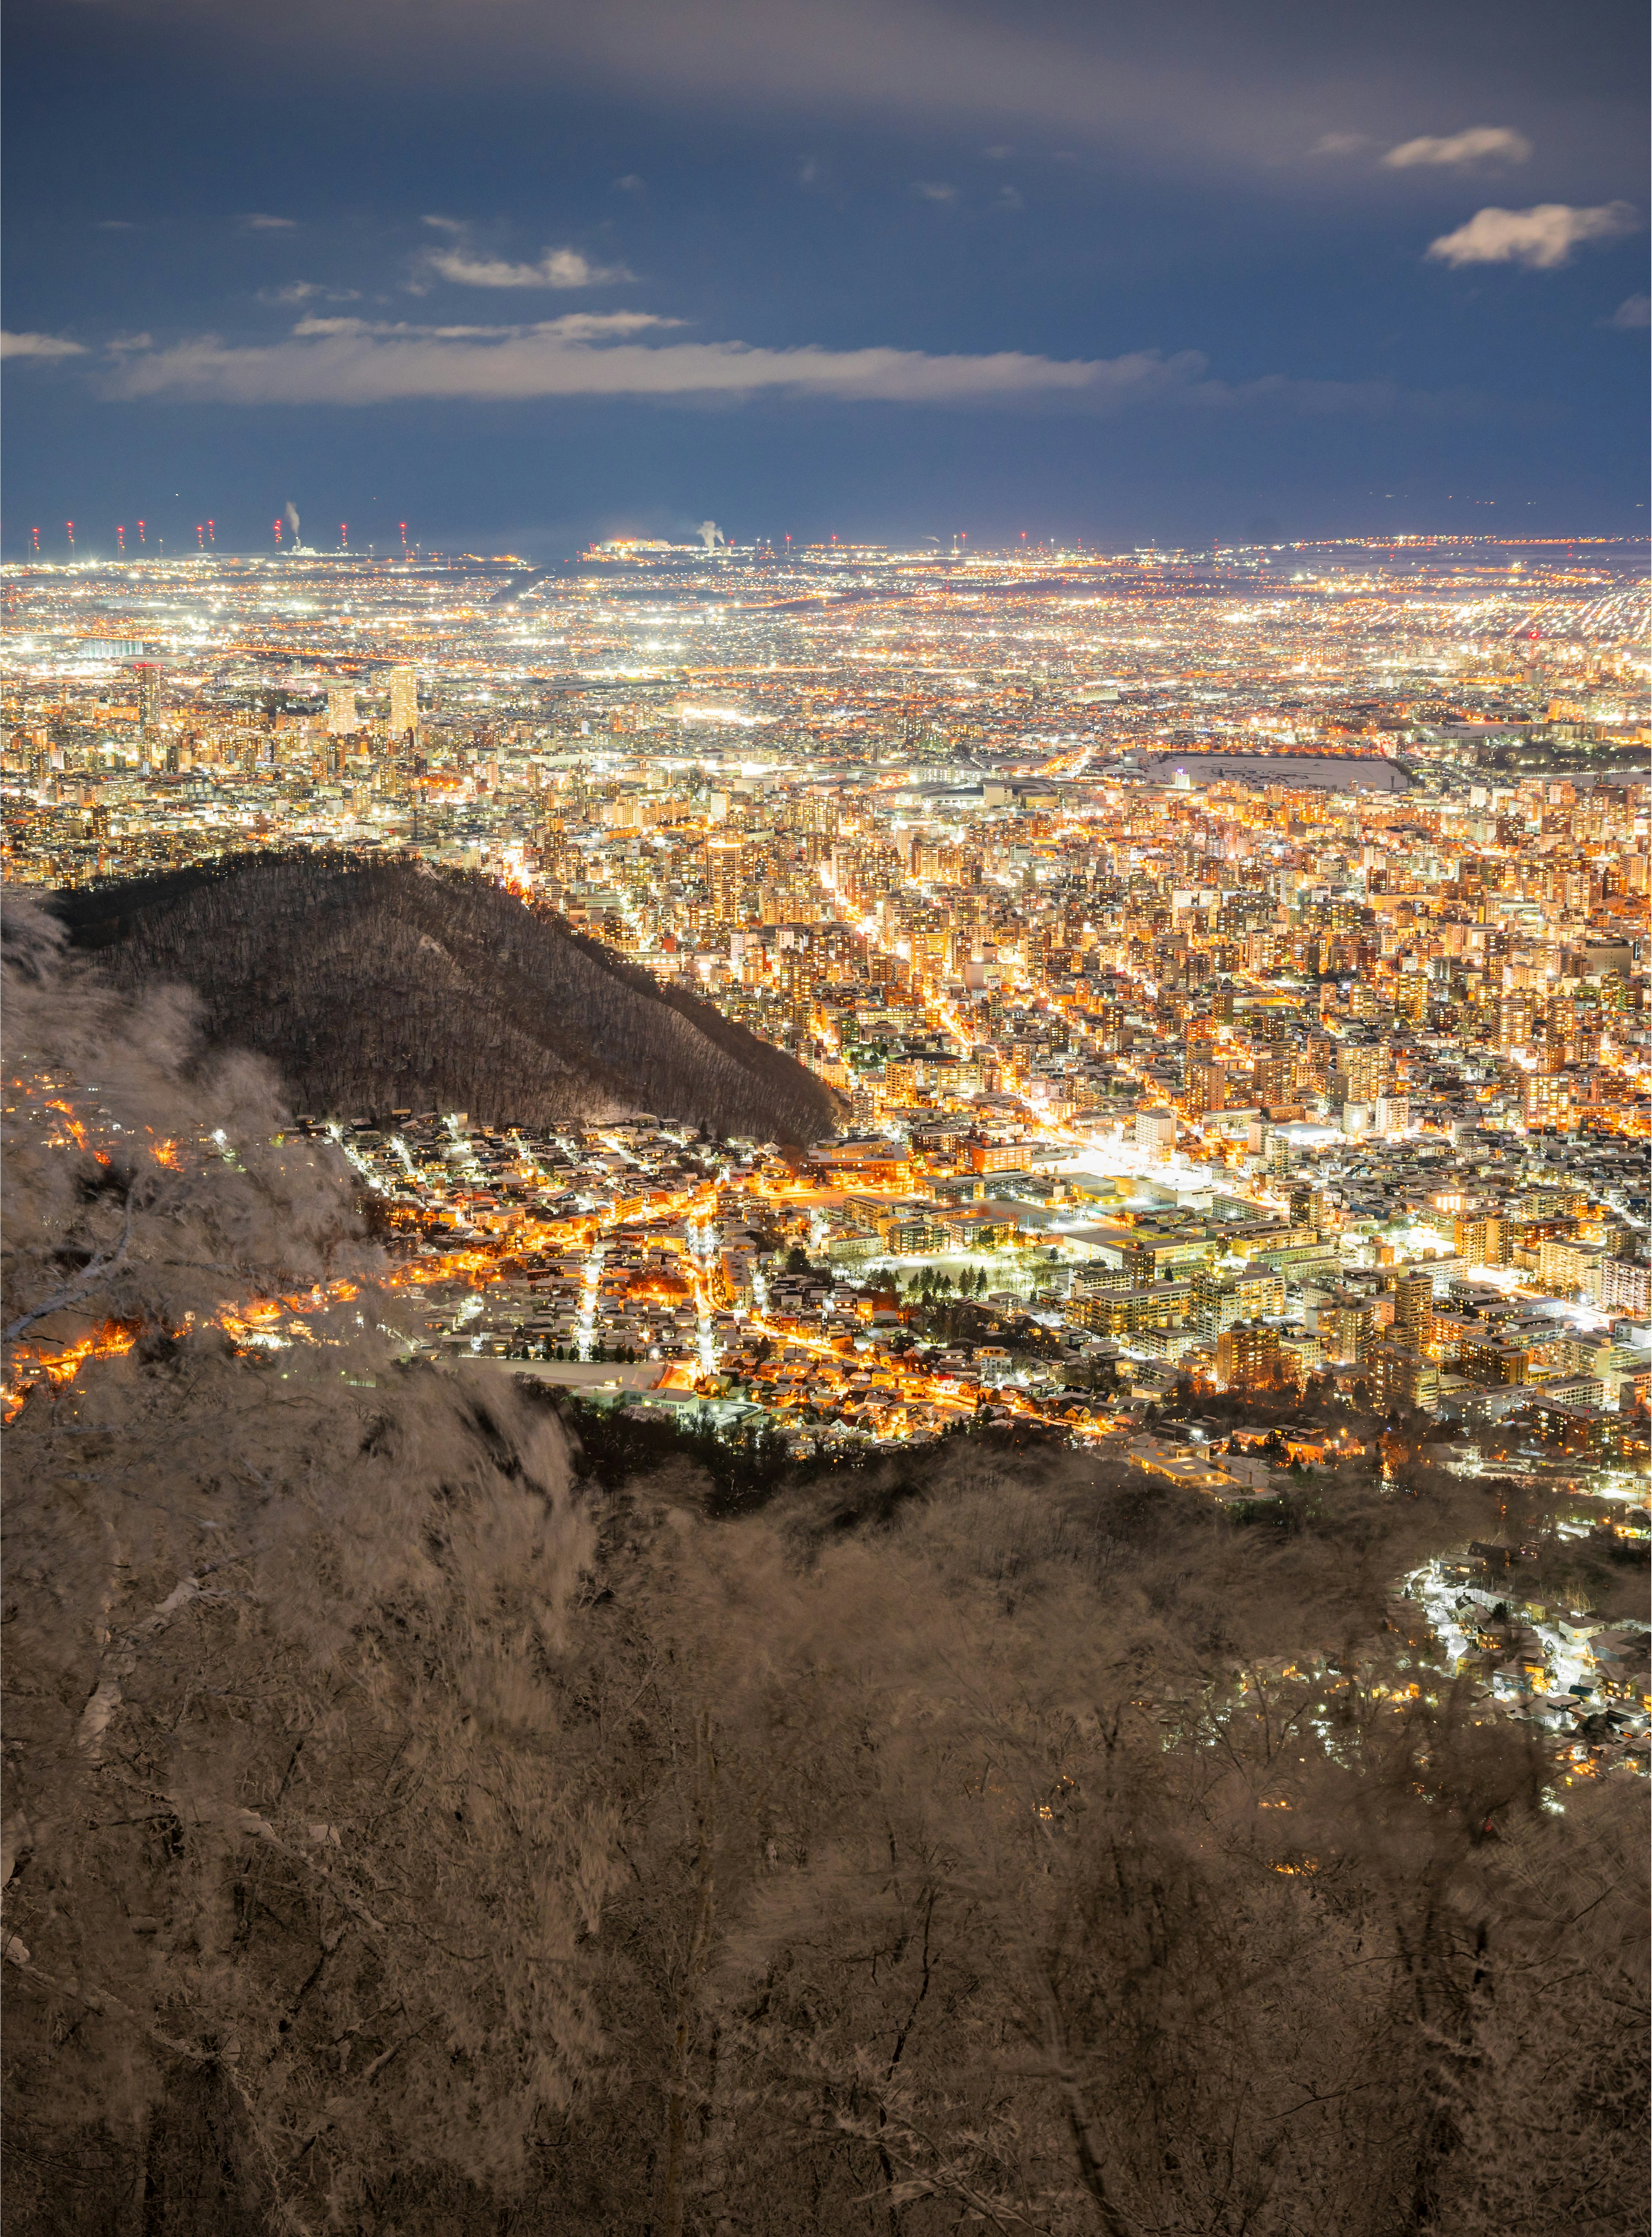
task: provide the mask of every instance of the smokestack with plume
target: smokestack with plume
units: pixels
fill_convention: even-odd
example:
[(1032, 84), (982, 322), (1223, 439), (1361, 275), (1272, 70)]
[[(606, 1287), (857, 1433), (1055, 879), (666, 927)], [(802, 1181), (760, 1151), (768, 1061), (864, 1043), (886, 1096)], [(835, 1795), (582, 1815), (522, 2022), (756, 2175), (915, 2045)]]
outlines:
[(291, 531), (293, 540), (295, 545), (300, 540), (300, 516), (294, 505), (289, 500), (285, 506), (284, 514)]

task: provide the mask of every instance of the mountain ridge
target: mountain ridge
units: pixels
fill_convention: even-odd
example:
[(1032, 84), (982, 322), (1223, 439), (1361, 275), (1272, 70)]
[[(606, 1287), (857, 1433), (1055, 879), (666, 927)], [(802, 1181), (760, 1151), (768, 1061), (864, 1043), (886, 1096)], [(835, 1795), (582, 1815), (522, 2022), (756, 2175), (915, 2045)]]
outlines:
[(174, 980), (196, 993), (209, 1042), (248, 1047), (274, 1062), (298, 1106), (339, 1113), (405, 1106), (464, 1108), (487, 1123), (558, 1123), (644, 1109), (728, 1133), (805, 1141), (833, 1130), (839, 1118), (835, 1092), (794, 1059), (690, 995), (661, 987), (638, 967), (479, 874), (393, 859), (264, 851), (186, 870), (56, 894), (50, 903), (76, 947), (125, 988)]

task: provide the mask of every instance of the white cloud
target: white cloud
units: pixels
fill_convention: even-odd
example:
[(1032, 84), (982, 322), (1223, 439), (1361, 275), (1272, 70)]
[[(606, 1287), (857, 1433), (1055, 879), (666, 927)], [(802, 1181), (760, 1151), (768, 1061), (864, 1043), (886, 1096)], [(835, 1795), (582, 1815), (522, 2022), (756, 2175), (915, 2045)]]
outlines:
[(639, 174), (627, 174), (615, 179), (613, 182), (614, 189), (639, 196), (646, 195), (646, 182)]
[(1489, 160), (1523, 163), (1533, 152), (1530, 142), (1512, 129), (1483, 126), (1467, 129), (1448, 136), (1419, 136), (1391, 148), (1381, 159), (1384, 166), (1396, 168), (1463, 166)]
[(1205, 362), (1193, 352), (1168, 359), (1146, 351), (1109, 360), (1056, 360), (1017, 351), (948, 357), (895, 348), (757, 347), (739, 342), (639, 342), (637, 333), (668, 324), (640, 313), (492, 328), (380, 325), (348, 318), (305, 320), (281, 343), (242, 346), (207, 336), (122, 364), (111, 377), (109, 393), (122, 397), (166, 396), (220, 401), (371, 404), (418, 398), (518, 399), (585, 396), (746, 399), (763, 393), (921, 404), (993, 404), (1059, 397), (1103, 404), (1133, 401), (1198, 382)]
[(1310, 151), (1311, 155), (1343, 156), (1358, 153), (1370, 144), (1370, 135), (1351, 131), (1332, 131), (1324, 135)]
[(657, 338), (675, 323), (642, 313), (578, 315), (527, 325), (436, 327), (340, 318), (307, 318), (274, 345), (239, 345), (208, 335), (122, 363), (108, 375), (107, 393), (124, 399), (149, 397), (236, 404), (373, 405), (416, 399), (525, 400), (591, 397), (738, 402), (762, 396), (980, 408), (1056, 404), (1102, 412), (1164, 400), (1201, 408), (1264, 407), (1313, 414), (1386, 413), (1402, 401), (1390, 385), (1302, 382), (1277, 375), (1235, 386), (1211, 379), (1200, 353), (1140, 351), (1107, 360), (1061, 360), (1018, 351), (949, 356), (893, 347), (753, 346), (737, 340), (704, 342)]
[(1617, 237), (1635, 228), (1637, 215), (1629, 204), (1618, 202), (1583, 208), (1555, 202), (1517, 211), (1491, 206), (1479, 211), (1461, 228), (1432, 241), (1427, 256), (1457, 267), (1478, 264), (1516, 263), (1536, 269), (1554, 268), (1568, 261), (1573, 248), (1580, 243)]
[(957, 187), (943, 181), (914, 181), (913, 191), (919, 198), (938, 204), (950, 204), (958, 199)]
[(1616, 329), (1629, 331), (1644, 329), (1652, 325), (1652, 299), (1644, 294), (1633, 294), (1620, 304), (1607, 323)]
[(595, 265), (578, 251), (567, 247), (545, 249), (538, 263), (519, 263), (479, 255), (461, 246), (427, 251), (423, 260), (425, 267), (454, 284), (495, 288), (535, 288), (572, 289), (631, 280), (635, 276), (622, 266), (605, 267)]
[(27, 358), (50, 360), (87, 353), (84, 346), (67, 339), (36, 332), (0, 332), (0, 359)]
[(356, 316), (307, 317), (295, 323), (292, 333), (301, 340), (320, 336), (409, 336), (426, 339), (498, 341), (538, 333), (579, 342), (611, 340), (649, 330), (680, 327), (682, 320), (642, 312), (572, 313), (556, 320), (518, 326), (453, 324), (440, 326), (400, 321), (370, 321)]
[(1020, 211), (1025, 208), (1024, 197), (1014, 185), (1007, 184), (1001, 188), (995, 200), (995, 206), (1007, 210)]
[(296, 229), (297, 221), (284, 216), (260, 213), (248, 214), (241, 221), (246, 228), (252, 230), (267, 231)]
[(258, 291), (257, 300), (274, 307), (288, 307), (319, 299), (337, 302), (360, 300), (360, 290), (329, 288), (321, 283), (297, 280), (281, 287)]

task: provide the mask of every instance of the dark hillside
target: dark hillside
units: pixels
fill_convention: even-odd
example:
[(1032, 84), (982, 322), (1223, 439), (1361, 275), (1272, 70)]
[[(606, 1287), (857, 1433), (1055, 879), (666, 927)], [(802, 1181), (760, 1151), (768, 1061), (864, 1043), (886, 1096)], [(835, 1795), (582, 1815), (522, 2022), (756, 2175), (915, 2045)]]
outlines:
[(404, 1106), (466, 1109), (481, 1123), (545, 1123), (630, 1108), (711, 1125), (717, 1132), (806, 1142), (836, 1123), (833, 1092), (799, 1063), (691, 997), (663, 989), (645, 973), (481, 877), (406, 861), (259, 855), (167, 876), (61, 894), (55, 904), (77, 947), (101, 952), (112, 978), (125, 987), (181, 980), (200, 994), (211, 1040), (254, 1048), (278, 1066), (299, 1108), (343, 1114)]

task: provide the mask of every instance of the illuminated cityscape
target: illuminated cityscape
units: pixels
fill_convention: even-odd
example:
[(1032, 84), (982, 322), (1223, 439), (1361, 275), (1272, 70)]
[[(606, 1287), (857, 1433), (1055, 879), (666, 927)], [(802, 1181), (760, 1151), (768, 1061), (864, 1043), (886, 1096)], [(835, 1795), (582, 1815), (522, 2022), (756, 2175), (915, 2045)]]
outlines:
[(1145, 1409), (1190, 1375), (1215, 1390), (1360, 1384), (1371, 1407), (1488, 1428), (1515, 1417), (1548, 1448), (1606, 1464), (1645, 1449), (1649, 1111), (1646, 599), (1633, 547), (1417, 541), (1173, 552), (936, 555), (603, 545), (561, 571), (478, 557), (31, 564), (10, 574), (5, 778), (10, 880), (70, 888), (267, 848), (390, 852), (492, 879), (796, 1055), (837, 1091), (842, 1130), (818, 1143), (709, 1142), (651, 1113), (554, 1135), (411, 1111), (301, 1114), (341, 1138), (391, 1218), (448, 1271), (420, 1283), (416, 1346), (500, 1359), (624, 1403), (709, 1406), (724, 1425), (765, 1423), (799, 1450), (932, 1438), (961, 1418), (1038, 1421), (1235, 1500), (1267, 1478), (1267, 1460), (1154, 1438)]
[(916, 0), (613, 0), (611, 5), (21, 0), (6, 74), (5, 513), (0, 523), (0, 1429), (3, 1435), (0, 2213), (28, 2237), (1649, 2237), (1652, 1741), (1652, 494), (1647, 490), (1647, 12), (1464, 0), (1379, 10)]

